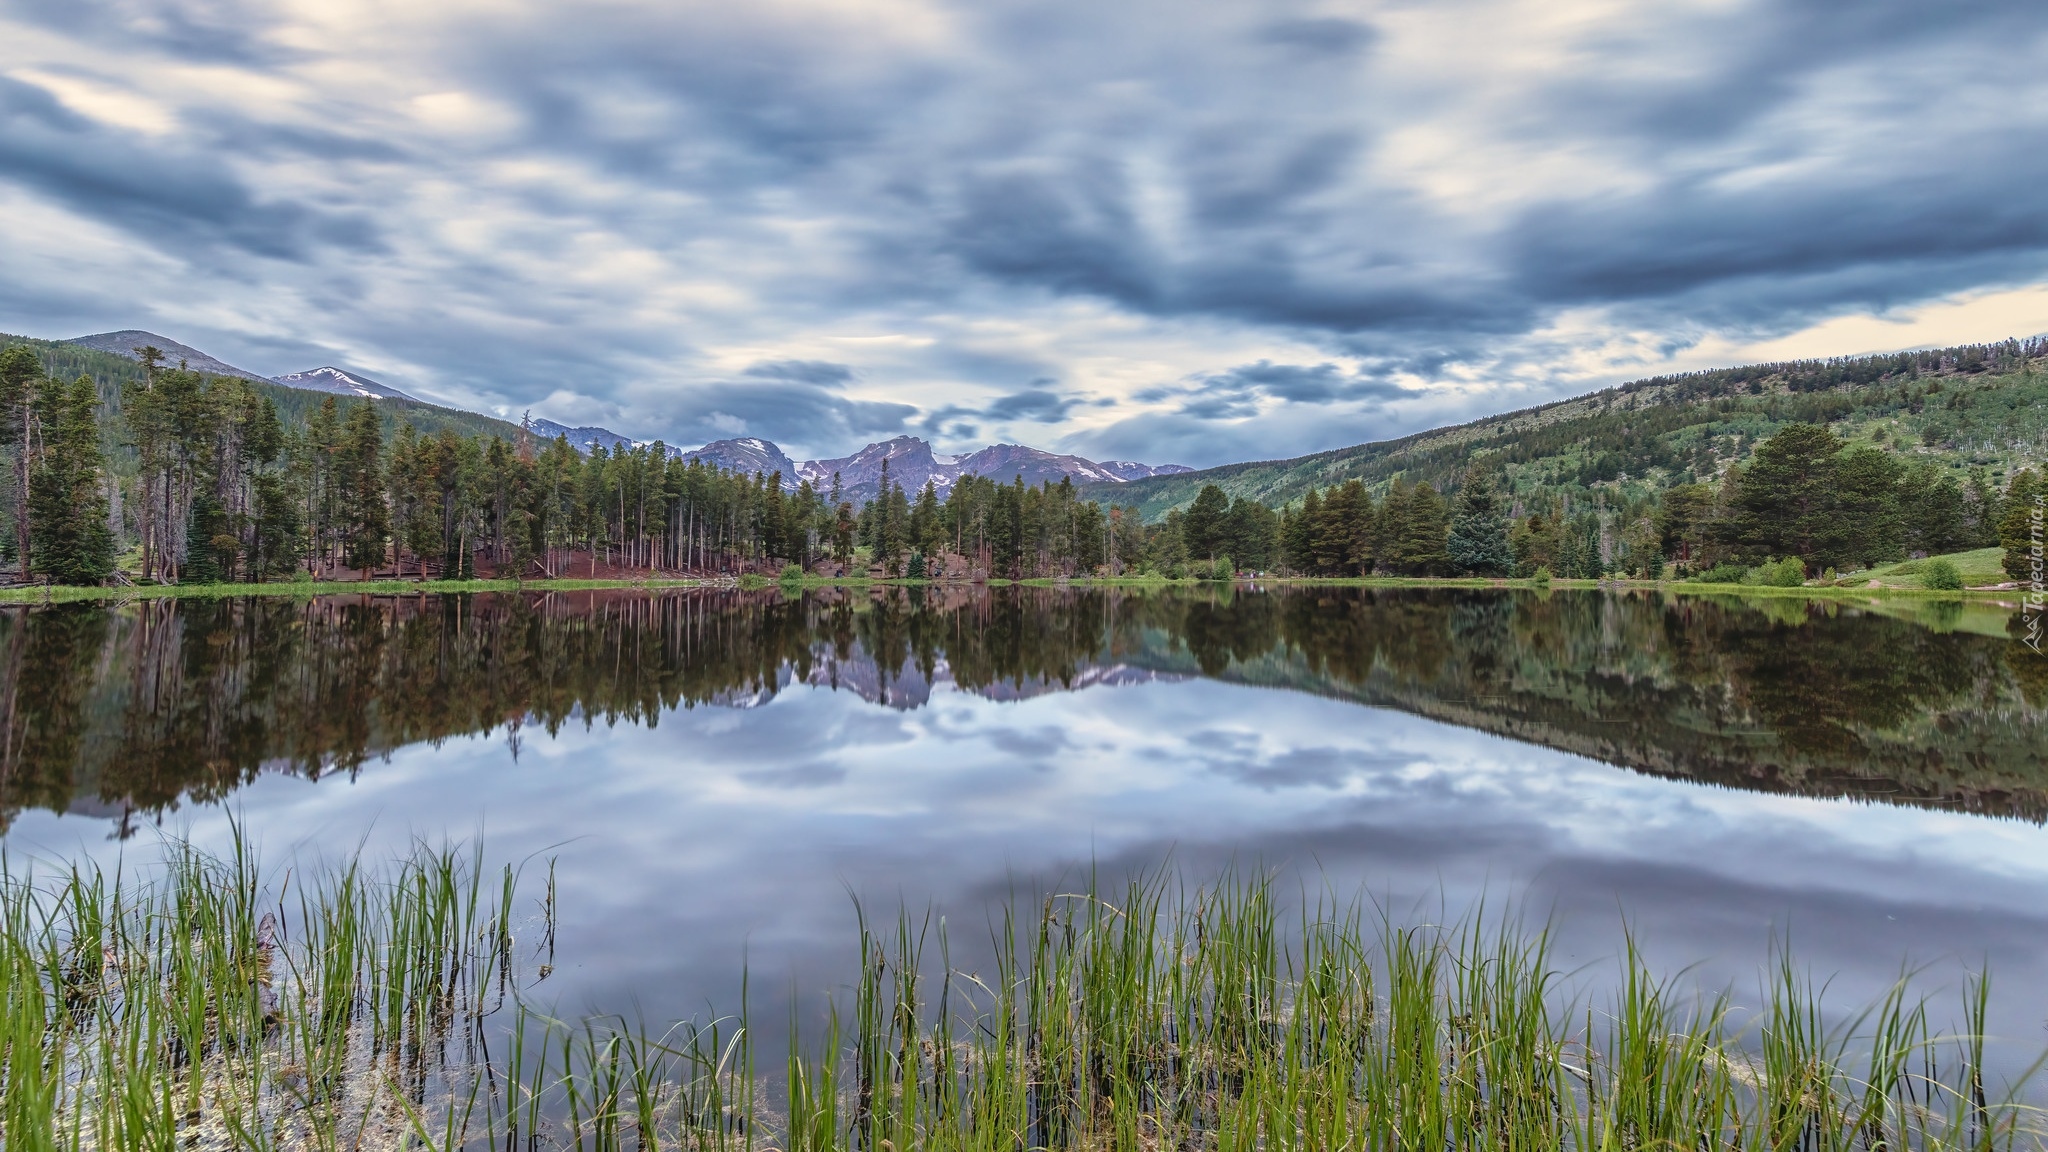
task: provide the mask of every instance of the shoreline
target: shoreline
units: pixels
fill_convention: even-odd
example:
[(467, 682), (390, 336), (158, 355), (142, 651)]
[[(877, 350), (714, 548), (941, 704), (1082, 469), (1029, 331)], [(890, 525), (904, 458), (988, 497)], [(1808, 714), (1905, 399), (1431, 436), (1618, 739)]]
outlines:
[(2024, 599), (2026, 588), (1975, 588), (1940, 590), (1892, 587), (1803, 586), (1795, 587), (1640, 580), (1626, 580), (1451, 578), (1257, 576), (1231, 580), (1173, 579), (1159, 576), (997, 579), (983, 581), (852, 577), (812, 577), (784, 582), (754, 573), (736, 577), (653, 577), (645, 579), (580, 579), (423, 581), (419, 580), (312, 581), (178, 585), (123, 585), (101, 586), (31, 585), (0, 589), (0, 605), (201, 598), (436, 595), (490, 592), (636, 590), (708, 588), (778, 588), (961, 587), (982, 586), (1172, 588), (1263, 586), (1342, 587), (1402, 589), (1593, 590), (1661, 592), (1680, 595), (1760, 597), (1838, 601), (1884, 599), (1991, 602)]

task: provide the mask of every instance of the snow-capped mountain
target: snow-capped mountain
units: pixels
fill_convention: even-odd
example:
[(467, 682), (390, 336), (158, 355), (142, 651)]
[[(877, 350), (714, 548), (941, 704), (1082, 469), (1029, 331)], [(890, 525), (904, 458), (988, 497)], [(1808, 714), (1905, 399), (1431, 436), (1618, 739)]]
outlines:
[(930, 479), (942, 489), (948, 489), (960, 473), (957, 457), (935, 455), (927, 442), (917, 437), (901, 436), (883, 442), (871, 443), (848, 457), (803, 462), (797, 466), (799, 479), (810, 481), (815, 489), (829, 493), (833, 476), (838, 475), (846, 498), (859, 502), (872, 497), (878, 490), (883, 464), (887, 462), (891, 481), (914, 493)]
[(762, 439), (749, 437), (714, 441), (700, 448), (679, 453), (686, 461), (699, 459), (724, 471), (766, 475), (780, 474), (785, 487), (794, 488), (800, 483), (799, 466), (789, 459), (776, 444)]
[(1156, 476), (1177, 474), (1195, 471), (1192, 467), (1178, 464), (1148, 465), (1133, 461), (1101, 461), (1097, 466), (1118, 480), (1124, 482)]
[(418, 403), (417, 399), (399, 390), (366, 377), (332, 366), (324, 366), (315, 369), (274, 377), (274, 382), (290, 387), (339, 395), (380, 399), (400, 399)]
[(943, 496), (962, 475), (982, 476), (1006, 483), (1019, 476), (1028, 486), (1070, 478), (1077, 483), (1122, 482), (1139, 477), (1193, 470), (1181, 465), (1152, 466), (1126, 461), (1104, 464), (1073, 455), (1058, 454), (1021, 445), (997, 444), (963, 455), (938, 454), (921, 438), (905, 436), (870, 444), (848, 457), (809, 461), (796, 465), (794, 479), (810, 481), (815, 489), (826, 493), (836, 472), (846, 497), (857, 502), (873, 497), (878, 492), (883, 461), (887, 460), (891, 482), (914, 494), (930, 481)]
[(616, 451), (622, 447), (631, 448), (639, 446), (642, 442), (599, 426), (570, 426), (540, 417), (527, 416), (526, 425), (537, 439), (552, 440), (565, 436), (573, 448), (587, 454), (594, 445), (601, 445), (609, 451)]
[(1070, 478), (1077, 483), (1120, 481), (1120, 477), (1095, 462), (1073, 455), (1058, 455), (1023, 445), (997, 444), (959, 458), (959, 474), (990, 477), (1005, 481), (1020, 476), (1027, 485), (1035, 486), (1044, 481), (1058, 482), (1063, 478)]
[(191, 370), (214, 376), (231, 376), (261, 382), (271, 382), (269, 378), (225, 363), (198, 350), (158, 334), (140, 330), (122, 330), (69, 339), (63, 342), (139, 360), (136, 350), (142, 347), (154, 347), (164, 354), (166, 366), (175, 367), (182, 362)]

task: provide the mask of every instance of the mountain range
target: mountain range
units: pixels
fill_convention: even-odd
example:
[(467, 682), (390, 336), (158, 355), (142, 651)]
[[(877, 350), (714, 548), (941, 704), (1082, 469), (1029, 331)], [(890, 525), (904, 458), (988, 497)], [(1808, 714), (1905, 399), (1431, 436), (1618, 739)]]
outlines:
[(1152, 466), (1125, 461), (1102, 463), (1014, 444), (991, 445), (972, 453), (953, 455), (935, 453), (928, 442), (916, 437), (904, 436), (869, 445), (853, 455), (836, 459), (809, 461), (796, 465), (796, 476), (821, 491), (829, 491), (836, 473), (844, 492), (856, 501), (872, 497), (878, 490), (885, 461), (892, 481), (913, 494), (930, 482), (943, 494), (961, 477), (972, 475), (1007, 481), (1018, 477), (1031, 486), (1068, 478), (1083, 484), (1120, 484), (1133, 479), (1190, 472), (1190, 468), (1179, 465)]
[[(1094, 461), (1020, 445), (998, 444), (960, 455), (936, 454), (929, 443), (918, 437), (902, 436), (869, 445), (844, 458), (796, 462), (771, 441), (753, 437), (718, 440), (694, 449), (669, 448), (671, 455), (747, 474), (781, 475), (785, 487), (794, 488), (807, 479), (821, 492), (829, 492), (834, 474), (838, 474), (843, 497), (860, 503), (879, 492), (883, 463), (887, 462), (891, 479), (913, 494), (930, 481), (943, 496), (961, 476), (986, 476), (1005, 482), (1019, 476), (1028, 486), (1070, 478), (1077, 484), (1100, 485), (1192, 472), (1182, 464), (1151, 465), (1130, 461)], [(180, 342), (143, 330), (123, 330), (70, 339), (66, 343), (135, 359), (138, 347), (152, 346), (164, 352), (167, 360), (210, 375), (235, 377), (302, 390), (371, 399), (426, 403), (404, 392), (357, 373), (329, 365), (270, 378), (235, 367)], [(651, 443), (598, 426), (571, 426), (529, 414), (524, 425), (545, 440), (563, 436), (580, 451), (642, 447)]]

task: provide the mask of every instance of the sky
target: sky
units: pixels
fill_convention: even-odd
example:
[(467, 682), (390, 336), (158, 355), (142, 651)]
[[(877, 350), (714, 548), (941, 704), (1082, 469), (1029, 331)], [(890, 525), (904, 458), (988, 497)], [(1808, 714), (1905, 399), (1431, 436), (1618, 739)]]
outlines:
[(458, 407), (592, 424), (674, 444), (760, 435), (801, 460), (908, 433), (950, 452), (1010, 441), (1104, 457), (1197, 465), (1298, 455), (1543, 402), (1633, 378), (1735, 363), (1992, 340), (2048, 332), (2048, 11), (2036, 0), (1743, 0), (1313, 3), (1290, 0), (748, 0), (0, 0), (0, 331), (55, 338), (141, 327), (266, 375), (334, 364)]

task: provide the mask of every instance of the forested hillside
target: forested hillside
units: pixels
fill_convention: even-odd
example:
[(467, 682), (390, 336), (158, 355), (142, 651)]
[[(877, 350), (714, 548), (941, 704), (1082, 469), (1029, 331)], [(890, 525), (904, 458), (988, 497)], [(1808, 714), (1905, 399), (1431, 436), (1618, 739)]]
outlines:
[[(94, 381), (100, 398), (102, 424), (111, 428), (118, 423), (124, 386), (141, 384), (145, 378), (144, 366), (132, 358), (75, 344), (0, 333), (0, 350), (17, 344), (32, 347), (49, 378), (70, 381), (84, 374)], [(445, 428), (461, 436), (494, 435), (510, 438), (519, 434), (518, 425), (484, 415), (432, 405), (413, 399), (383, 399), (376, 404), (387, 435), (393, 434), (400, 423), (411, 423), (419, 432), (433, 436)], [(281, 420), (288, 424), (304, 424), (321, 407), (326, 393), (249, 379), (249, 386), (273, 403)], [(109, 459), (116, 471), (132, 475), (133, 454), (113, 451)]]
[[(744, 476), (672, 457), (662, 445), (580, 453), (563, 437), (545, 439), (509, 423), (396, 399), (345, 399), (234, 376), (218, 376), (42, 341), (14, 340), (0, 349), (0, 554), (17, 579), (86, 586), (111, 581), (198, 583), (362, 576), (569, 575), (596, 575), (598, 566), (728, 571), (763, 557), (807, 557), (828, 517), (807, 484), (786, 500), (776, 477)], [(852, 508), (837, 510), (851, 533)]]
[[(1909, 557), (1996, 550), (1998, 563), (1975, 578), (2031, 579), (2040, 478), (2022, 463), (2043, 446), (2048, 382), (2030, 345), (1734, 370), (1632, 385), (1588, 398), (1349, 452), (1087, 489), (1021, 474), (1041, 454), (1018, 448), (1001, 462), (1011, 477), (960, 474), (942, 491), (930, 453), (877, 451), (872, 484), (835, 468), (787, 487), (781, 470), (738, 470), (655, 443), (578, 451), (566, 437), (400, 399), (350, 399), (168, 365), (150, 348), (141, 363), (75, 346), (18, 340), (0, 348), (0, 554), (19, 580), (75, 584), (436, 576), (778, 571), (786, 565), (912, 577), (990, 578), (1149, 574), (1224, 579), (1245, 571), (1317, 576), (1664, 577), (1790, 585), (1862, 572)], [(1199, 482), (1194, 498), (1149, 524), (1127, 497)], [(1945, 559), (1922, 579), (1927, 587), (1962, 588), (1962, 571)]]
[(1138, 507), (1148, 523), (1191, 504), (1205, 484), (1273, 506), (1297, 503), (1311, 490), (1355, 478), (1382, 495), (1396, 477), (1452, 492), (1473, 465), (1497, 469), (1510, 500), (1605, 498), (1614, 505), (1643, 501), (1665, 487), (1715, 479), (1727, 464), (1747, 462), (1757, 444), (1788, 424), (1826, 425), (1848, 444), (1869, 444), (1936, 463), (1962, 480), (1982, 469), (1989, 484), (2001, 486), (2017, 461), (2048, 458), (2048, 337), (1893, 355), (1754, 365), (1634, 381), (1582, 397), (1396, 439), (1279, 461), (1242, 463), (1112, 486), (1090, 485), (1082, 494)]

